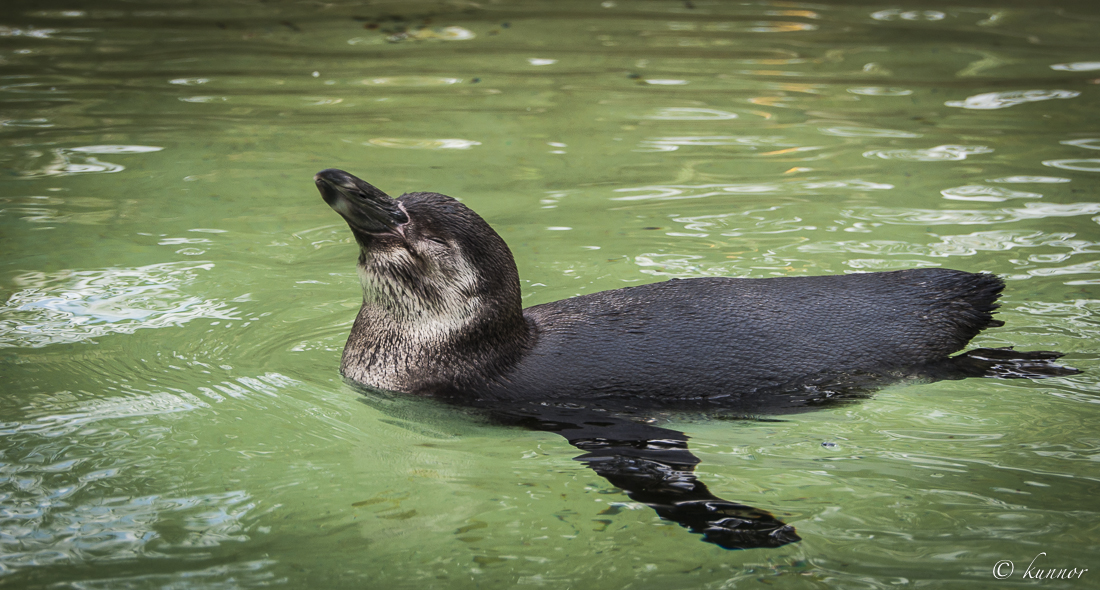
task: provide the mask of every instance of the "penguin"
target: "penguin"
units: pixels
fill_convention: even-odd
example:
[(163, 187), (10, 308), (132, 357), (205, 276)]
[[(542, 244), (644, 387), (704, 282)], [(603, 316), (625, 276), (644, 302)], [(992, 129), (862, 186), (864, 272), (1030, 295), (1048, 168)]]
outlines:
[(1075, 370), (1052, 364), (1057, 352), (978, 349), (952, 357), (983, 329), (1004, 325), (993, 317), (1004, 282), (996, 275), (935, 268), (809, 277), (681, 279), (605, 291), (522, 308), (518, 270), (507, 244), (479, 215), (454, 198), (431, 192), (412, 192), (395, 199), (348, 172), (328, 168), (314, 177), (323, 199), (346, 220), (359, 246), (358, 273), (364, 298), (343, 353), (340, 371), (350, 380), (369, 387), (476, 402), (622, 399), (665, 406), (716, 405), (761, 411), (805, 405), (819, 397), (908, 377), (942, 379), (975, 376), (1032, 377), (1072, 374)]
[(656, 417), (684, 411), (723, 412), (737, 419), (804, 411), (863, 398), (876, 388), (901, 379), (939, 380), (981, 376), (1035, 378), (1075, 374), (1078, 370), (1054, 364), (1060, 352), (978, 348), (956, 355), (983, 329), (1004, 325), (993, 317), (1004, 282), (994, 275), (943, 269), (921, 269), (828, 276), (765, 278), (694, 278), (623, 288), (522, 308), (518, 269), (506, 242), (476, 213), (452, 197), (430, 192), (407, 193), (395, 199), (344, 170), (326, 169), (314, 176), (323, 199), (346, 220), (359, 247), (357, 270), (364, 298), (343, 352), (340, 371), (372, 400), (391, 393), (429, 396), (481, 412), (495, 423), (557, 433), (584, 453), (576, 458), (631, 498), (723, 549), (775, 548), (801, 540), (794, 528), (765, 510), (716, 497), (693, 471), (700, 460), (689, 451), (686, 434), (662, 425)]

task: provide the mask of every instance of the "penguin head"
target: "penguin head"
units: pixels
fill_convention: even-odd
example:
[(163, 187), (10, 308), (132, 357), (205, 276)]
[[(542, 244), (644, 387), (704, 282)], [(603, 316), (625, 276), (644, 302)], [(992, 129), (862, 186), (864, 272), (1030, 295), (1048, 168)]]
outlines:
[(470, 325), (512, 320), (516, 314), (522, 315), (518, 273), (512, 254), (503, 239), (478, 214), (452, 197), (430, 192), (407, 193), (396, 199), (370, 184), (344, 171), (329, 168), (317, 174), (314, 178), (322, 197), (348, 224), (360, 248), (358, 268), (366, 305), (374, 305), (396, 319), (430, 331), (454, 331)]

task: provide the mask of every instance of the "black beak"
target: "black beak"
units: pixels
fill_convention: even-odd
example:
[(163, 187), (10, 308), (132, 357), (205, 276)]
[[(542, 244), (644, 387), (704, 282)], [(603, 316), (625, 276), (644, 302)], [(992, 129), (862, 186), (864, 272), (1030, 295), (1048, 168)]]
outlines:
[(408, 217), (395, 200), (376, 187), (346, 172), (336, 169), (326, 169), (316, 174), (314, 180), (323, 198), (329, 206), (342, 216), (353, 230), (370, 234), (389, 233), (408, 222)]

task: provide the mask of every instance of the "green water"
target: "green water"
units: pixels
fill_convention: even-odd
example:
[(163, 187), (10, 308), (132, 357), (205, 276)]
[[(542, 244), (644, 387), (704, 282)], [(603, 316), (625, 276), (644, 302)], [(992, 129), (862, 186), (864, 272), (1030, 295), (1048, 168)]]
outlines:
[[(873, 2), (546, 1), (542, 2), (70, 1), (5, 0), (0, 9), (0, 463), (0, 586), (16, 588), (513, 588), (964, 588), (1023, 583), (1027, 565), (1090, 569), (1079, 579), (1042, 581), (1043, 588), (1088, 588), (1100, 585), (1100, 453), (1097, 339), (1100, 335), (1100, 5), (1090, 2)], [(674, 417), (667, 425), (690, 434), (700, 477), (717, 495), (769, 510), (796, 528), (803, 541), (773, 550), (724, 551), (638, 505), (576, 460), (577, 451), (557, 435), (496, 427), (419, 400), (363, 398), (337, 375), (340, 352), (360, 300), (351, 235), (313, 187), (312, 174), (328, 166), (347, 169), (391, 193), (429, 189), (457, 197), (483, 215), (512, 246), (528, 304), (671, 277), (804, 275), (934, 266), (999, 273), (1008, 280), (1000, 327), (977, 338), (976, 345), (1061, 350), (1084, 374), (1039, 382), (975, 380), (890, 388), (859, 404), (756, 424)], [(999, 560), (1014, 561), (1014, 575), (1000, 583), (992, 576)]]

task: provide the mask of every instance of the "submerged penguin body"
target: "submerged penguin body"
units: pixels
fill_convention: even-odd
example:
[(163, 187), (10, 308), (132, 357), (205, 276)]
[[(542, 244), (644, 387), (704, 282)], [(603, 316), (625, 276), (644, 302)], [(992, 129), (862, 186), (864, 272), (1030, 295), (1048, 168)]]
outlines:
[[(323, 197), (349, 224), (360, 247), (359, 271), (365, 298), (344, 352), (341, 369), (347, 378), (371, 387), (418, 394), (431, 394), (471, 401), (632, 399), (672, 405), (703, 401), (754, 409), (767, 408), (767, 398), (861, 376), (888, 377), (932, 375), (936, 378), (957, 378), (940, 370), (982, 329), (1002, 324), (991, 316), (1004, 283), (996, 276), (941, 269), (926, 269), (830, 276), (755, 279), (705, 278), (679, 280), (601, 292), (522, 309), (518, 273), (507, 245), (481, 217), (454, 199), (434, 193), (410, 193), (396, 199), (344, 171), (326, 170), (314, 177)], [(1025, 359), (1049, 360), (1055, 353), (1019, 353)], [(968, 376), (984, 371), (969, 365)]]

